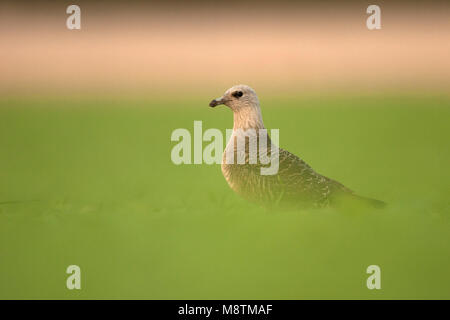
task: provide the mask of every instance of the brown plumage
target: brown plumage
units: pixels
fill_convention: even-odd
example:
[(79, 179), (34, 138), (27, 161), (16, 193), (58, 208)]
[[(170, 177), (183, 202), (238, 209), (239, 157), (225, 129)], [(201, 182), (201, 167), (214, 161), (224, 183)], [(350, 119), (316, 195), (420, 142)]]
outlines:
[[(279, 148), (271, 141), (264, 127), (258, 99), (253, 89), (245, 85), (238, 85), (227, 90), (223, 96), (210, 102), (210, 106), (214, 107), (220, 104), (224, 104), (231, 108), (234, 114), (234, 122), (233, 133), (223, 154), (222, 171), (227, 182), (234, 191), (248, 200), (265, 205), (291, 205), (301, 207), (320, 207), (339, 203), (344, 198), (378, 207), (384, 204), (380, 201), (357, 196), (349, 189), (340, 183), (316, 172), (300, 158), (283, 149)], [(261, 161), (261, 153), (271, 155), (278, 159), (279, 167), (275, 174), (262, 174), (260, 169), (269, 167)], [(257, 142), (258, 148), (256, 154), (256, 161), (251, 162), (250, 143), (251, 137)], [(243, 160), (240, 164), (237, 159), (240, 154)], [(263, 138), (265, 143), (261, 144)], [(239, 140), (244, 143), (239, 144)]]

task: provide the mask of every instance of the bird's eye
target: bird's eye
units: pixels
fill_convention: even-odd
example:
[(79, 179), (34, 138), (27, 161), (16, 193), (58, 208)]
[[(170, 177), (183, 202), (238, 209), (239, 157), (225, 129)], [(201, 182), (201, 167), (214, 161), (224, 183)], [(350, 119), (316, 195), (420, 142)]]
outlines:
[(243, 96), (243, 92), (241, 91), (235, 91), (232, 95), (237, 98), (239, 98)]

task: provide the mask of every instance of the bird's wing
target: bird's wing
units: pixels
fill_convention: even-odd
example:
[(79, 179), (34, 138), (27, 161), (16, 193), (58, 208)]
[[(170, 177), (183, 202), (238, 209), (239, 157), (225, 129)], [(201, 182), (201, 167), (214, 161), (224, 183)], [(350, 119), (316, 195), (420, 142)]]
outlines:
[(321, 175), (314, 171), (308, 164), (298, 157), (287, 151), (280, 148), (279, 151), (279, 167), (278, 178), (285, 191), (286, 195), (285, 196), (289, 198), (302, 198), (309, 199), (320, 202), (328, 202), (331, 195), (338, 193), (352, 193), (352, 191), (336, 181)]

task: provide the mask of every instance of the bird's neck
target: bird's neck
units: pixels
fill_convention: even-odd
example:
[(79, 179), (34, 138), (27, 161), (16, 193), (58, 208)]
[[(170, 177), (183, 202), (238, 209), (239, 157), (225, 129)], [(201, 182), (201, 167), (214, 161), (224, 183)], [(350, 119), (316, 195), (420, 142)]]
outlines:
[(237, 130), (240, 129), (244, 130), (251, 129), (265, 129), (260, 109), (258, 106), (247, 106), (247, 107), (234, 111), (234, 123), (233, 130)]

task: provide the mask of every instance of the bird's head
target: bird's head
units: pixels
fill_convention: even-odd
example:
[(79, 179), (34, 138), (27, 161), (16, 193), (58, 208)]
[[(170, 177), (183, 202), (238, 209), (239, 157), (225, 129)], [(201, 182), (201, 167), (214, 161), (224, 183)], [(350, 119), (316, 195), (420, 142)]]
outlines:
[(209, 105), (211, 108), (222, 104), (228, 106), (234, 112), (234, 129), (246, 129), (253, 128), (255, 129), (264, 128), (259, 102), (256, 92), (250, 87), (246, 85), (236, 85), (227, 90), (222, 97), (217, 98), (211, 101)]
[(217, 98), (211, 101), (209, 105), (211, 107), (215, 107), (219, 105), (225, 105), (232, 109), (235, 113), (245, 108), (252, 107), (259, 109), (259, 101), (255, 91), (250, 87), (246, 85), (236, 85), (227, 90), (222, 97)]

